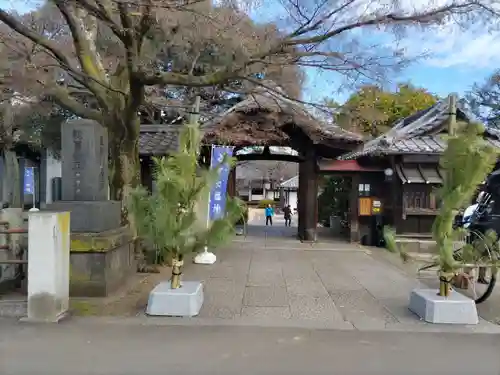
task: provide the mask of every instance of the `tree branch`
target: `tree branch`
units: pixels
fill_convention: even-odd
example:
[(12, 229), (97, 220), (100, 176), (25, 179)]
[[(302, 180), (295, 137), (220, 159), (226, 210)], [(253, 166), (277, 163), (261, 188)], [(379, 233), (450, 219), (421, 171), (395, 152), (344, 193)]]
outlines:
[(72, 98), (72, 92), (66, 88), (59, 86), (58, 87), (54, 87), (49, 90), (47, 95), (55, 101), (59, 105), (63, 108), (73, 113), (77, 116), (84, 118), (91, 119), (96, 121), (102, 123), (103, 117), (100, 111), (91, 109), (87, 107), (83, 104)]
[(137, 65), (138, 55), (138, 42), (136, 38), (135, 28), (134, 28), (132, 20), (129, 15), (129, 9), (127, 4), (123, 3), (118, 3), (119, 16), (125, 31), (125, 35), (123, 41), (124, 44), (127, 62), (127, 68), (131, 77), (133, 73), (138, 69)]
[[(89, 90), (95, 95), (97, 100), (102, 107), (106, 109), (107, 92), (102, 88), (108, 86), (106, 75), (97, 51), (92, 45), (95, 41), (90, 39), (91, 37), (87, 36), (84, 16), (87, 13), (80, 14), (81, 18), (77, 18), (69, 7), (67, 1), (63, 0), (54, 0), (57, 7), (63, 16), (71, 32), (72, 37), (76, 54), (81, 66), (81, 68), (85, 75), (89, 77), (85, 83)], [(91, 30), (87, 32), (95, 34), (98, 30)]]
[(140, 54), (142, 49), (144, 38), (151, 28), (154, 21), (151, 11), (152, 5), (151, 0), (146, 0), (147, 4), (144, 5), (141, 18), (137, 27), (136, 28), (136, 38), (138, 45), (138, 53)]
[(122, 27), (113, 19), (110, 7), (111, 3), (106, 0), (97, 0), (95, 6), (87, 0), (72, 0), (75, 7), (81, 8), (102, 22), (120, 39), (122, 39), (125, 33)]
[(72, 64), (70, 59), (53, 43), (47, 38), (35, 32), (21, 23), (21, 22), (2, 9), (0, 9), (0, 21), (4, 22), (8, 26), (13, 30), (30, 40), (34, 43), (43, 47), (62, 65), (63, 69), (67, 69), (70, 74), (78, 74), (78, 69)]
[[(413, 14), (409, 16), (399, 16), (395, 14), (388, 14), (383, 16), (371, 18), (340, 27), (323, 34), (315, 36), (295, 39), (295, 34), (291, 34), (283, 40), (280, 47), (287, 46), (292, 46), (305, 45), (319, 43), (348, 31), (367, 26), (394, 24), (411, 23), (426, 24), (434, 21), (438, 18), (442, 17), (455, 11), (470, 8), (475, 5), (473, 3), (466, 3), (462, 4), (453, 4), (436, 8), (428, 12), (421, 12)], [(322, 23), (320, 23), (315, 26), (301, 31), (300, 34), (317, 29)]]

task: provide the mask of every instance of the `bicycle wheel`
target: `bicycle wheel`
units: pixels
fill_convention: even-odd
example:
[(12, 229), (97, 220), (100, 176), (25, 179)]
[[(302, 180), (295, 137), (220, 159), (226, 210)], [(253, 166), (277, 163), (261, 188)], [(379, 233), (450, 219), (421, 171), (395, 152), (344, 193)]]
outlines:
[[(497, 278), (497, 269), (493, 267), (464, 267), (458, 271), (460, 276), (468, 279), (463, 283), (462, 288), (454, 287), (462, 293), (475, 300), (477, 305), (487, 300), (491, 295), (495, 286)], [(490, 264), (498, 260), (498, 254), (487, 246), (484, 235), (480, 232), (476, 231), (469, 231), (461, 241), (457, 241), (458, 248), (454, 249), (454, 258), (458, 263), (463, 261), (462, 253), (464, 248), (468, 244), (472, 245), (481, 256), (477, 259), (478, 263)], [(439, 262), (433, 262), (418, 269), (418, 273), (432, 269), (439, 269)], [(479, 251), (479, 246), (483, 247)]]
[[(465, 295), (475, 300), (477, 305), (487, 300), (491, 295), (495, 286), (497, 278), (497, 271), (496, 267), (483, 267), (475, 266), (473, 267), (463, 267), (459, 269), (457, 278), (464, 278), (463, 282), (461, 286), (455, 283), (455, 288)], [(494, 264), (498, 259), (498, 253), (492, 249), (488, 245), (484, 235), (480, 232), (474, 230), (467, 233), (463, 246), (454, 251), (454, 259), (458, 262), (485, 264)], [(466, 245), (472, 245), (474, 253), (476, 257), (473, 261), (468, 261), (463, 259), (462, 252)]]

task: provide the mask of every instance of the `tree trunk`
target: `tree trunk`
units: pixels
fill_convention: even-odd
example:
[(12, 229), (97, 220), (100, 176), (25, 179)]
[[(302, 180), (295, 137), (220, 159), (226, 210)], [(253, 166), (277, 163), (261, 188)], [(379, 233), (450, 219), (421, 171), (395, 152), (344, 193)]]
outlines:
[(3, 159), (4, 166), (3, 187), (2, 191), (3, 193), (1, 198), (3, 204), (8, 204), (9, 207), (14, 208), (18, 208), (22, 207), (20, 188), (21, 181), (20, 180), (20, 175), (19, 164), (16, 153), (11, 150), (4, 150), (2, 155)]
[(131, 119), (114, 119), (111, 126), (108, 126), (109, 136), (109, 162), (110, 200), (122, 201), (122, 219), (124, 223), (129, 223), (129, 219), (126, 207), (128, 198), (133, 190), (140, 184), (140, 173), (139, 150), (138, 143), (139, 139), (139, 117)]

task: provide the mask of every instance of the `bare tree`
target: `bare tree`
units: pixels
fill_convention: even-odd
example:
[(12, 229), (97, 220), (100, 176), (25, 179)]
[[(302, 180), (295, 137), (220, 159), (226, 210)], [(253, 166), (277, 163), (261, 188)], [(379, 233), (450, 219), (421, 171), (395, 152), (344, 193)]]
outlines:
[(473, 89), (467, 94), (467, 104), (475, 115), (488, 126), (500, 128), (500, 71), (496, 71), (484, 82), (474, 85)]
[(15, 207), (21, 207), (22, 203), (19, 189), (20, 183), (20, 171), (17, 156), (14, 148), (20, 137), (20, 130), (16, 125), (15, 119), (24, 108), (30, 104), (28, 99), (20, 96), (15, 93), (5, 90), (0, 97), (0, 152), (3, 164), (3, 168), (4, 178), (2, 178), (2, 186), (0, 200), (2, 206)]
[(144, 102), (146, 86), (199, 88), (228, 86), (232, 89), (247, 89), (249, 84), (260, 84), (254, 74), (293, 67), (312, 67), (337, 72), (355, 78), (362, 76), (377, 77), (386, 69), (405, 63), (404, 56), (396, 50), (384, 56), (367, 47), (354, 33), (367, 28), (383, 28), (433, 25), (444, 21), (495, 15), (486, 5), (477, 0), (452, 1), (443, 5), (430, 5), (423, 10), (398, 10), (398, 2), (380, 5), (354, 0), (282, 0), (286, 13), (278, 14), (287, 25), (267, 24), (258, 26), (242, 11), (226, 1), (217, 6), (208, 0), (51, 0), (38, 12), (22, 16), (0, 9), (2, 45), (10, 47), (13, 61), (21, 61), (6, 76), (18, 91), (46, 96), (78, 116), (96, 120), (106, 127), (110, 134), (111, 187), (113, 199), (124, 199), (139, 182), (138, 153), (139, 119), (138, 112)]

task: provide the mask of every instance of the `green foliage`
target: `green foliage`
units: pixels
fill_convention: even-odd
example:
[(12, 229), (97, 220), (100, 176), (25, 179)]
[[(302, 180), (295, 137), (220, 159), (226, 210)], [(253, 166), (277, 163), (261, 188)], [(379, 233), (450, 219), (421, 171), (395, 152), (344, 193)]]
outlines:
[(458, 136), (450, 137), (445, 151), (439, 163), (446, 172), (446, 177), (443, 185), (439, 191), (439, 196), (442, 202), (439, 214), (436, 218), (433, 225), (433, 238), (436, 242), (439, 254), (441, 268), (442, 272), (452, 272), (455, 268), (455, 261), (453, 257), (453, 242), (459, 234), (453, 227), (453, 223), (456, 212), (470, 202), (477, 188), (491, 171), (497, 159), (497, 151), (485, 142), (482, 136), (483, 130), (481, 126), (476, 124), (471, 124), (460, 131)]
[(498, 238), (496, 232), (493, 230), (488, 230), (483, 238), (476, 236), (472, 237), (472, 243), (468, 243), (464, 246), (459, 258), (455, 255), (454, 259), (466, 264), (473, 264), (490, 263), (498, 260), (496, 256), (498, 253)]
[(384, 227), (383, 234), (386, 246), (386, 247), (390, 252), (394, 253), (399, 254), (404, 263), (408, 261), (408, 255), (403, 245), (399, 244), (399, 246), (396, 241), (396, 233), (394, 229), (389, 227)]
[(264, 208), (268, 206), (269, 205), (274, 206), (275, 202), (273, 200), (269, 199), (263, 199), (259, 201), (258, 207), (260, 208)]
[(340, 216), (348, 211), (348, 204), (350, 187), (350, 179), (339, 177), (328, 177), (325, 182), (323, 191), (318, 198), (318, 218), (319, 222), (325, 225), (329, 225), (329, 219), (331, 215), (335, 215)]
[(377, 86), (363, 86), (356, 93), (352, 94), (349, 98), (343, 105), (339, 105), (333, 101), (329, 100), (325, 100), (325, 104), (333, 109), (336, 113), (335, 120), (338, 125), (349, 130), (374, 136), (377, 136), (386, 131), (397, 121), (429, 107), (436, 103), (438, 98), (424, 89), (415, 87), (410, 84), (400, 84), (395, 92), (385, 91)]
[(198, 153), (200, 146), (201, 136), (197, 125), (189, 124), (184, 127), (180, 136), (180, 151), (173, 153), (170, 157), (154, 158), (155, 165), (156, 191), (151, 195), (142, 187), (136, 189), (131, 196), (129, 207), (135, 221), (139, 235), (153, 243), (162, 254), (164, 259), (170, 256), (182, 261), (184, 255), (202, 250), (204, 246), (213, 248), (225, 242), (234, 231), (234, 225), (243, 213), (243, 206), (240, 200), (228, 198), (226, 206), (226, 214), (223, 218), (212, 221), (209, 227), (198, 219), (199, 214), (198, 205), (203, 211), (211, 187), (216, 182), (221, 166), (227, 163), (234, 165), (234, 160), (226, 156), (218, 167), (210, 170), (201, 169), (198, 164)]
[(500, 70), (497, 70), (481, 84), (475, 84), (467, 96), (467, 103), (469, 107), (476, 116), (479, 119), (489, 126), (500, 128)]
[(238, 220), (236, 223), (236, 225), (243, 225), (248, 222), (249, 209), (247, 204), (243, 203), (243, 211), (242, 215)]
[[(453, 243), (464, 235), (464, 229), (453, 229), (453, 223), (457, 211), (467, 205), (471, 200), (476, 191), (478, 185), (482, 183), (494, 166), (498, 155), (496, 150), (483, 140), (482, 134), (483, 130), (480, 125), (471, 124), (461, 129), (457, 136), (449, 137), (447, 147), (439, 162), (447, 174), (443, 184), (438, 193), (441, 200), (440, 210), (433, 224), (433, 238), (437, 246), (440, 271), (446, 273), (454, 272), (460, 265), (454, 257), (454, 250)], [(459, 261), (477, 261), (482, 254), (482, 246), (491, 246), (496, 240), (490, 232), (483, 244), (474, 244), (466, 246), (463, 252), (463, 258)], [(406, 256), (403, 249), (396, 244), (394, 230), (386, 227), (383, 232), (387, 248), (392, 252), (399, 253), (404, 259)]]

